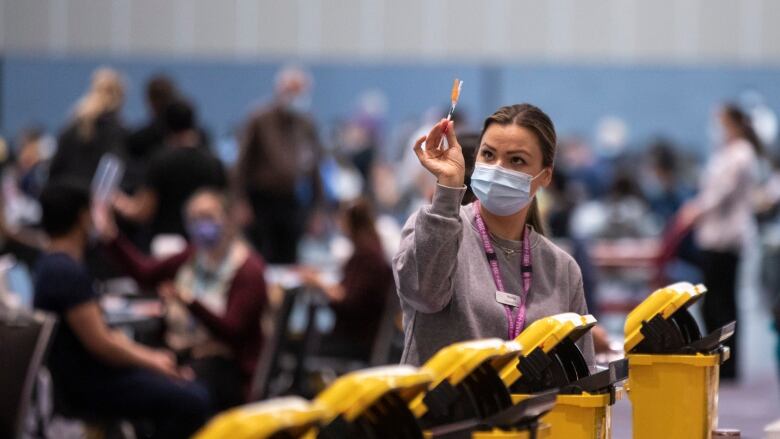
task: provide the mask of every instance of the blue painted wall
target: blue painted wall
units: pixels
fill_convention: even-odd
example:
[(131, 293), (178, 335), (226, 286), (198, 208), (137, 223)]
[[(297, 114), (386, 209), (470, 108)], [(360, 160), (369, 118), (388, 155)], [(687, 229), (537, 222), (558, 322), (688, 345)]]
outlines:
[[(431, 105), (446, 104), (452, 78), (457, 76), (465, 80), (461, 104), (474, 125), (500, 104), (528, 101), (537, 104), (551, 115), (561, 134), (575, 133), (591, 137), (596, 120), (606, 115), (616, 115), (624, 118), (630, 126), (630, 141), (637, 145), (656, 135), (663, 134), (696, 150), (706, 145), (708, 120), (713, 106), (724, 99), (733, 99), (742, 91), (753, 89), (764, 95), (771, 107), (780, 113), (780, 68), (612, 66), (515, 65), (384, 63), (347, 63), (323, 62), (309, 65), (316, 82), (313, 98), (314, 117), (327, 125), (351, 112), (358, 96), (367, 89), (382, 89), (388, 97), (390, 126), (418, 115)], [(5, 55), (0, 64), (0, 132), (8, 137), (32, 122), (40, 123), (52, 131), (60, 128), (70, 108), (87, 86), (91, 71), (101, 65), (112, 65), (125, 73), (128, 84), (128, 98), (124, 113), (127, 122), (136, 123), (145, 117), (142, 95), (144, 80), (153, 73), (164, 72), (174, 77), (199, 107), (201, 119), (216, 136), (223, 135), (245, 119), (248, 112), (271, 95), (274, 74), (282, 63), (273, 61), (263, 62), (169, 59), (73, 57), (40, 57)]]

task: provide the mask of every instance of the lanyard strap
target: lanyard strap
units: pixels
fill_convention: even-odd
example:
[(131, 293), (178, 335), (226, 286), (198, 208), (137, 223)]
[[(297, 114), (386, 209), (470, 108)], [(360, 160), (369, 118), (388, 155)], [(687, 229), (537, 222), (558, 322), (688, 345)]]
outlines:
[[(520, 303), (517, 308), (517, 312), (513, 313), (513, 307), (508, 305), (504, 305), (508, 323), (508, 339), (513, 339), (517, 337), (524, 327), (526, 318), (526, 299), (531, 287), (532, 279), (532, 263), (529, 234), (530, 227), (526, 226), (523, 237), (521, 266), (522, 288), (522, 293), (520, 296)], [(480, 213), (480, 204), (478, 200), (475, 203), (475, 220), (490, 267), (496, 288), (500, 291), (505, 292), (503, 281), (501, 275), (496, 253), (488, 235), (488, 231), (485, 223)]]

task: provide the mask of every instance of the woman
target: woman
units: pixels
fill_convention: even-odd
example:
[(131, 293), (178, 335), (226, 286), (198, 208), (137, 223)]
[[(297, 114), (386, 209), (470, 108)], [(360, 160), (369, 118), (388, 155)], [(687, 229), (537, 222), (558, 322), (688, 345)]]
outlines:
[(347, 357), (368, 361), (388, 294), (393, 286), (392, 269), (385, 258), (380, 239), (375, 227), (375, 218), (371, 207), (367, 200), (360, 199), (343, 208), (340, 214), (340, 226), (353, 244), (354, 252), (343, 268), (343, 278), (339, 284), (328, 284), (313, 272), (304, 271), (303, 278), (307, 285), (319, 288), (325, 293), (336, 316), (335, 326), (329, 337), (324, 340), (321, 349), (323, 355)]
[(146, 286), (157, 287), (167, 304), (167, 319), (166, 343), (178, 354), (188, 358), (198, 380), (202, 381), (210, 391), (215, 407), (220, 410), (239, 404), (246, 400), (263, 340), (260, 319), (267, 302), (264, 275), (264, 262), (239, 235), (238, 230), (229, 217), (230, 205), (223, 193), (210, 189), (202, 189), (194, 194), (187, 203), (184, 214), (191, 243), (183, 252), (159, 261), (146, 257), (125, 238), (117, 233), (112, 219), (105, 215), (103, 220), (96, 218), (96, 227), (109, 250), (139, 283)]
[[(460, 202), (465, 192), (464, 158), (451, 122), (443, 121), (415, 142), (414, 149), (422, 165), (438, 179), (431, 205), (421, 209), (408, 220), (403, 232), (401, 248), (394, 260), (395, 279), (403, 309), (405, 340), (402, 363), (419, 365), (445, 346), (458, 341), (490, 337), (513, 338), (532, 322), (543, 317), (564, 312), (587, 313), (579, 267), (572, 258), (545, 238), (535, 196), (538, 189), (550, 184), (556, 146), (556, 136), (552, 122), (544, 112), (528, 103), (500, 108), (486, 119), (481, 133), (474, 172), (471, 177), (471, 186), (478, 201), (460, 208)], [(589, 364), (593, 363), (593, 340), (588, 335), (578, 343)], [(449, 149), (434, 148), (445, 133)]]
[(58, 139), (58, 147), (49, 167), (49, 179), (66, 178), (77, 180), (83, 184), (89, 184), (103, 155), (108, 152), (123, 156), (126, 131), (119, 116), (124, 100), (124, 83), (120, 73), (108, 68), (100, 68), (93, 73), (90, 88), (75, 106), (72, 119)]
[[(751, 195), (756, 189), (758, 170), (758, 159), (762, 154), (762, 145), (751, 125), (750, 118), (735, 105), (727, 104), (718, 113), (718, 123), (722, 130), (722, 144), (708, 160), (700, 182), (699, 194), (682, 207), (678, 219), (680, 229), (694, 227), (694, 239), (701, 251), (701, 266), (708, 291), (703, 300), (703, 314), (707, 330), (712, 331), (737, 319), (736, 288), (737, 271), (745, 241), (754, 230), (753, 208)], [(720, 366), (721, 377), (727, 379), (737, 379), (737, 334), (726, 341), (731, 350), (732, 359)]]

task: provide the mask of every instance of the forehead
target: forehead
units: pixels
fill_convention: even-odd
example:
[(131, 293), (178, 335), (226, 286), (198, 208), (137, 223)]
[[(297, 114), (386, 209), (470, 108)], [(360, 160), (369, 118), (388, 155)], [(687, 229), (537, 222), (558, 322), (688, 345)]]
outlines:
[(536, 136), (530, 129), (513, 124), (502, 125), (494, 124), (488, 127), (483, 136), (482, 141), (483, 146), (486, 144), (498, 151), (508, 151), (521, 150), (533, 154), (541, 154), (540, 146)]
[(220, 200), (216, 197), (210, 194), (206, 193), (207, 194), (201, 194), (193, 198), (189, 203), (186, 210), (190, 213), (208, 211), (221, 210)]

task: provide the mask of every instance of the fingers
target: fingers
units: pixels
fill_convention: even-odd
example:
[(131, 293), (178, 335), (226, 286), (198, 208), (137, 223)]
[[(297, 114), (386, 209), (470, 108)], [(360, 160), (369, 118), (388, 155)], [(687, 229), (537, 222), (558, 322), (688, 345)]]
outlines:
[(191, 367), (187, 366), (183, 366), (178, 368), (178, 374), (180, 378), (186, 381), (193, 381), (196, 377), (194, 370)]
[(435, 124), (430, 131), (427, 137), (425, 152), (432, 152), (439, 146), (441, 142), (442, 135), (446, 120), (442, 119), (439, 123)]
[(427, 136), (423, 135), (415, 142), (414, 147), (413, 149), (418, 158), (418, 159), (422, 160), (423, 158), (422, 144), (426, 142)]
[(160, 349), (159, 351), (166, 359), (172, 366), (175, 366), (177, 361), (175, 353), (167, 349)]
[(174, 288), (172, 284), (170, 282), (166, 282), (161, 284), (158, 288), (158, 292), (161, 296), (166, 297), (171, 296), (173, 293)]
[(454, 147), (461, 148), (457, 140), (454, 127), (454, 122), (448, 121), (447, 128), (445, 132), (448, 144), (450, 148)]

